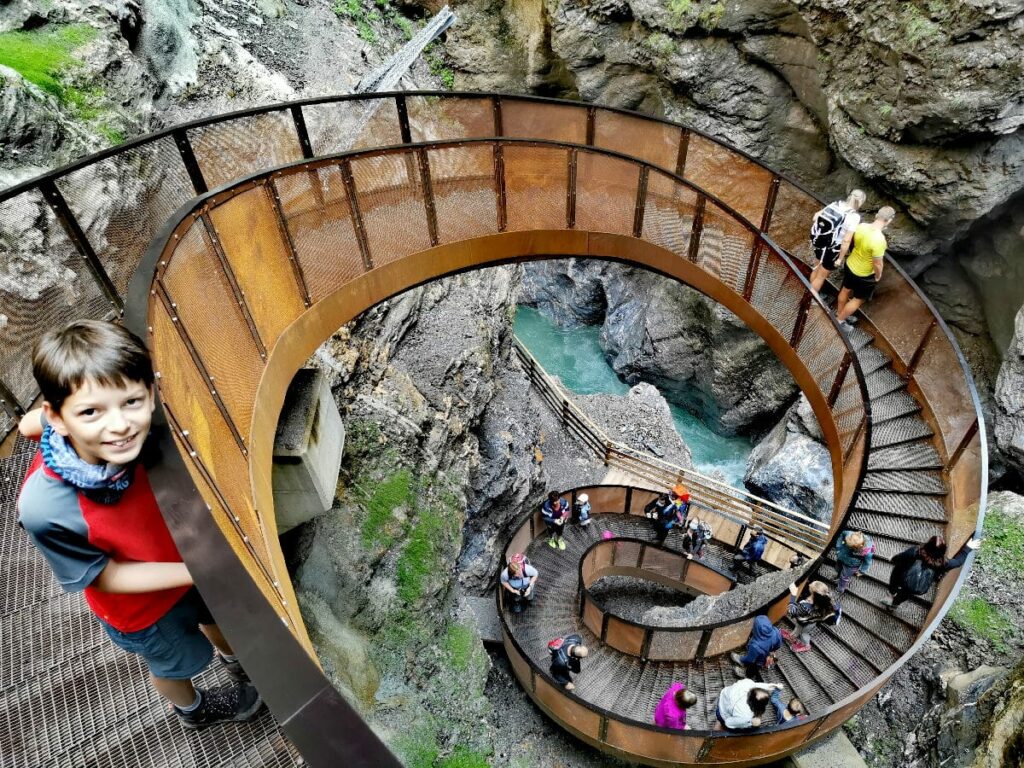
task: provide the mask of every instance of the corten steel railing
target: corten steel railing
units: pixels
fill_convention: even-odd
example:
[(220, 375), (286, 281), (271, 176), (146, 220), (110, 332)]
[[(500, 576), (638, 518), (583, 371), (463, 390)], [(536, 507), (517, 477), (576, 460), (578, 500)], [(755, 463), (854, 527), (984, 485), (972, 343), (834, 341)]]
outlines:
[(677, 483), (684, 483), (690, 492), (692, 508), (711, 523), (717, 538), (739, 547), (751, 526), (760, 525), (773, 545), (766, 549), (764, 559), (781, 568), (787, 567), (793, 554), (816, 555), (828, 545), (830, 524), (816, 520), (691, 469), (678, 466), (646, 452), (640, 451), (613, 440), (581, 410), (558, 383), (552, 379), (517, 337), (513, 337), (513, 347), (529, 379), (545, 402), (555, 411), (567, 433), (577, 438), (608, 466), (620, 468), (634, 476), (645, 479), (662, 488), (668, 488)]
[[(358, 764), (385, 764), (378, 744), (326, 684), (321, 673), (285, 648), (294, 636), (309, 648), (276, 541), (269, 498), (269, 443), (287, 378), (278, 368), (299, 365), (291, 352), (273, 344), (300, 331), (328, 336), (344, 311), (300, 312), (344, 301), (365, 307), (405, 285), (476, 265), (460, 237), (497, 250), (491, 263), (527, 256), (604, 256), (642, 263), (690, 283), (754, 324), (809, 394), (832, 456), (838, 497), (831, 533), (836, 534), (866, 466), (871, 422), (858, 363), (824, 308), (806, 292), (784, 251), (806, 259), (806, 224), (820, 200), (734, 148), (679, 125), (619, 110), (527, 97), (487, 94), (408, 93), (316, 99), (249, 110), (180, 126), (122, 145), (0, 193), (0, 405), (0, 430), (6, 432), (36, 397), (27, 353), (38, 331), (75, 317), (132, 314), (153, 298), (154, 321), (185, 369), (163, 371), (162, 387), (189, 393), (167, 413), (176, 444), (196, 475), (172, 458), (153, 473), (158, 498), (181, 546), (224, 626), (251, 627), (265, 617), (264, 602), (283, 623), (265, 629), (262, 644), (245, 643), (242, 653), (281, 719), (309, 758), (343, 755)], [(936, 433), (950, 487), (948, 540), (956, 546), (981, 522), (987, 472), (985, 432), (970, 371), (949, 330), (917, 288), (892, 262), (867, 318), (876, 340), (893, 350)], [(207, 195), (179, 249), (206, 257), (206, 272), (190, 273), (184, 258), (173, 268), (141, 261), (146, 241), (193, 195), (270, 165), (347, 149), (429, 139), (455, 139), (453, 146), (411, 149), (404, 157), (350, 158), (323, 180), (316, 162), (281, 171), (283, 181), (233, 189), (226, 199)], [(931, 634), (966, 574), (945, 580), (917, 642), (871, 686), (842, 702), (813, 728), (822, 735), (855, 711)], [(492, 142), (490, 152), (463, 140), (494, 135), (579, 143), (579, 148), (549, 147), (531, 168), (528, 147)], [(224, 335), (215, 351), (176, 326), (208, 323), (213, 306), (225, 311)], [(599, 196), (627, 187), (635, 198), (611, 218), (594, 205)], [(474, 198), (474, 221), (455, 227), (448, 223), (480, 183), (489, 191)], [(434, 244), (432, 268), (399, 268), (402, 259)], [(633, 164), (627, 184), (614, 170), (632, 159), (593, 152), (591, 146), (619, 150), (648, 164)], [(180, 307), (174, 284), (204, 298), (203, 313)], [(245, 198), (252, 226), (224, 214), (226, 201)], [(560, 182), (536, 201), (530, 186), (542, 175)], [(384, 221), (409, 214), (417, 227), (398, 233)], [(266, 275), (236, 269), (250, 258), (257, 258)], [(352, 727), (322, 729), (324, 712)], [(205, 503), (187, 491), (192, 476), (204, 494)], [(235, 369), (227, 360), (236, 356), (258, 361)], [(141, 262), (144, 269), (126, 301), (126, 289)], [(150, 295), (149, 277), (159, 267), (160, 283)], [(405, 172), (407, 189), (392, 184)], [(638, 231), (656, 243), (631, 239)]]

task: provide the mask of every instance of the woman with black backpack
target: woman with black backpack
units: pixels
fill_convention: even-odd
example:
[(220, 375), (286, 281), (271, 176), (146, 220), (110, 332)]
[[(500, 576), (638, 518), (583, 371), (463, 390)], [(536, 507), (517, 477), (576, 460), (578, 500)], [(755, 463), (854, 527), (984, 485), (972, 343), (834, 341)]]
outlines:
[(924, 595), (947, 571), (963, 566), (970, 551), (980, 548), (981, 539), (971, 538), (965, 543), (956, 556), (951, 559), (946, 559), (947, 545), (945, 539), (940, 535), (935, 535), (919, 546), (912, 546), (895, 556), (892, 561), (893, 566), (889, 586), (889, 597), (883, 598), (881, 603), (890, 609), (894, 609), (913, 595)]

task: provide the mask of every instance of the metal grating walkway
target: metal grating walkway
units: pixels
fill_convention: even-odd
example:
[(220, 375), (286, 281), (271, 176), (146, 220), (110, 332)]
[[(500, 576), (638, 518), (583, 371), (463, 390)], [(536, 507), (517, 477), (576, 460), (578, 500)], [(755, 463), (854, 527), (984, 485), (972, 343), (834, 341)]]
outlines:
[[(304, 764), (269, 712), (251, 723), (218, 726), (199, 732), (186, 732), (149, 684), (146, 667), (138, 657), (121, 651), (109, 641), (80, 594), (63, 594), (43, 560), (16, 522), (16, 496), (35, 446), (19, 441), (10, 458), (0, 459), (0, 581), (3, 585), (0, 613), (0, 765), (4, 768), (148, 767), (161, 768), (288, 768)], [(196, 680), (203, 687), (229, 683), (224, 672), (213, 665)]]

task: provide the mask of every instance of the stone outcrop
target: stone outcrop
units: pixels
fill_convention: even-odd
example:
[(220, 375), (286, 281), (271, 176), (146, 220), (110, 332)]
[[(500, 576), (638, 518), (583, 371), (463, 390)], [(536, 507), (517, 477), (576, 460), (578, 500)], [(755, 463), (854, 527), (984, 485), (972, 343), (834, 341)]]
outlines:
[(749, 491), (783, 506), (822, 521), (831, 519), (834, 487), (831, 460), (818, 424), (805, 397), (801, 395), (797, 403), (793, 405), (779, 423), (756, 445), (751, 453), (743, 481)]
[(1005, 354), (1005, 360), (1000, 370), (995, 389), (995, 438), (1008, 463), (1015, 468), (1019, 476), (1024, 477), (1024, 308), (1017, 314), (1013, 339)]
[(791, 376), (763, 342), (726, 309), (691, 288), (647, 271), (609, 263), (584, 263), (567, 260), (525, 265), (521, 302), (545, 308), (558, 322), (571, 325), (591, 321), (596, 315), (579, 310), (585, 306), (604, 308), (601, 343), (615, 371), (629, 383), (644, 381), (654, 384), (673, 402), (697, 413), (720, 434), (756, 434), (769, 426), (798, 390)]

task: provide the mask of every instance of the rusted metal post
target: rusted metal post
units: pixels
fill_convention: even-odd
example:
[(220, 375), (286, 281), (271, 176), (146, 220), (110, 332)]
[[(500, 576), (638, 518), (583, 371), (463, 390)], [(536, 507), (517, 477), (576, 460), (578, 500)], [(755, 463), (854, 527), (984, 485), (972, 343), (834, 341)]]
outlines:
[(682, 128), (677, 152), (677, 156), (675, 170), (675, 174), (680, 177), (685, 177), (685, 170), (690, 136), (690, 132), (687, 128)]
[(501, 142), (494, 142), (494, 160), (495, 186), (498, 232), (504, 232), (507, 230), (507, 200), (504, 159), (503, 148)]
[(197, 195), (206, 194), (208, 188), (185, 129), (181, 128), (173, 131), (172, 135), (191, 182)]
[(844, 462), (848, 459), (862, 432), (866, 426), (868, 419), (866, 413), (859, 422), (857, 427), (854, 432), (851, 440), (849, 446), (845, 448), (843, 452)]
[(827, 397), (827, 402), (830, 408), (834, 407), (849, 369), (852, 363), (852, 356), (848, 351), (844, 356), (841, 362)]
[(401, 136), (403, 144), (412, 144), (411, 130), (407, 108), (406, 97), (402, 94), (397, 94), (395, 98)]
[(952, 472), (962, 455), (977, 433), (979, 429), (979, 421), (976, 417), (965, 433), (953, 454), (943, 469), (943, 474), (947, 475)]
[(634, 238), (640, 238), (642, 235), (645, 212), (645, 207), (649, 177), (650, 167), (644, 164), (640, 168), (634, 212), (633, 231)]
[(421, 181), (424, 192), (424, 200), (431, 246), (437, 246), (439, 242), (438, 227), (434, 195), (432, 185), (429, 158), (426, 149), (421, 148), (416, 151)]
[(310, 140), (301, 105), (292, 105), (290, 109), (303, 158), (310, 159), (314, 157), (314, 152)]
[(706, 198), (703, 194), (699, 194), (697, 200), (691, 231), (691, 235), (688, 252), (688, 260), (697, 264), (701, 235), (703, 228)]
[(800, 304), (793, 331), (790, 340), (790, 345), (793, 349), (797, 348), (802, 338), (806, 325), (806, 321), (812, 298), (812, 294), (809, 290), (803, 297)]
[(350, 161), (346, 159), (342, 161), (339, 167), (347, 195), (355, 231), (365, 269), (369, 271), (374, 269), (364, 225), (360, 209), (354, 177), (352, 173)]
[(595, 141), (597, 108), (592, 105), (587, 108), (587, 114), (586, 135), (585, 142), (587, 146), (594, 146)]
[(761, 257), (764, 245), (762, 238), (757, 236), (751, 254), (744, 284), (743, 295), (744, 300), (749, 303), (752, 297), (754, 286), (756, 282)]
[(568, 154), (568, 176), (566, 198), (566, 223), (567, 229), (574, 229), (576, 220), (576, 193), (578, 158), (578, 150), (572, 147)]
[(908, 365), (906, 374), (908, 378), (912, 377), (923, 356), (924, 351), (938, 325), (937, 320), (933, 317), (928, 326)]
[(112, 281), (62, 194), (52, 179), (47, 179), (39, 184), (39, 188), (74, 247), (81, 257), (91, 276), (118, 315), (123, 314), (124, 303)]
[(781, 179), (778, 175), (773, 175), (769, 188), (760, 228), (760, 232), (767, 232), (770, 226), (776, 202)]
[(312, 299), (302, 266), (298, 259), (293, 238), (287, 223), (281, 204), (279, 192), (272, 176), (266, 186), (277, 220), (279, 231), (287, 247), (289, 260), (304, 306), (308, 309), (312, 304)]

